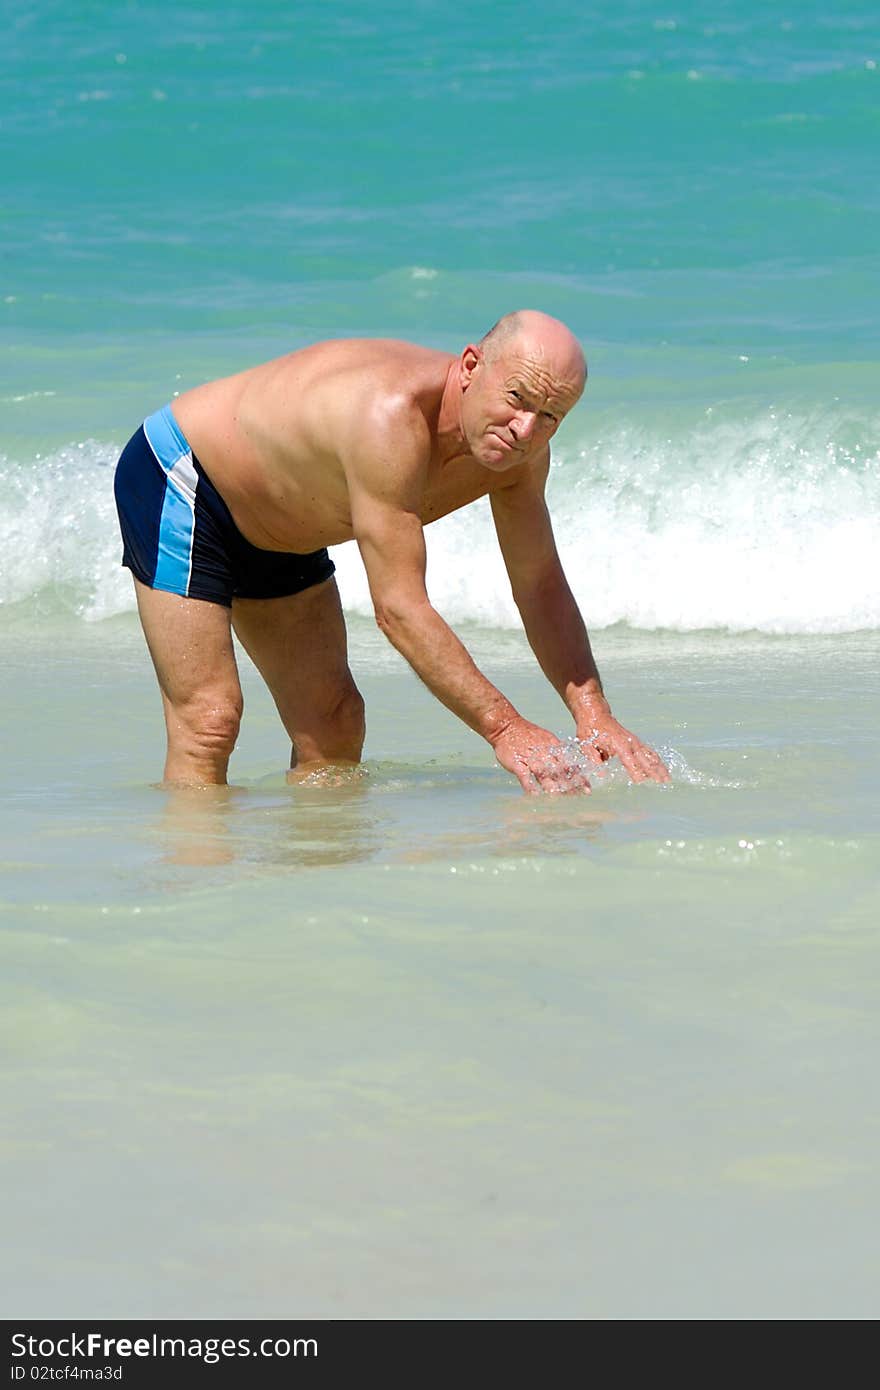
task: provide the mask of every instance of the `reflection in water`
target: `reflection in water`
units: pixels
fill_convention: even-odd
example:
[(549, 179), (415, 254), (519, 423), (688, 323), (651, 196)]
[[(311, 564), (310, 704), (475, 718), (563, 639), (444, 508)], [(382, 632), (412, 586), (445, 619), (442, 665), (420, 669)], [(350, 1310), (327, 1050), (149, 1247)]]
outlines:
[[(395, 822), (388, 840), (386, 857), (395, 862), (426, 862), (434, 860), (458, 860), (464, 856), (497, 858), (512, 855), (580, 855), (601, 838), (608, 824), (618, 825), (634, 817), (630, 811), (623, 812), (616, 794), (614, 810), (607, 799), (594, 795), (525, 795), (517, 784), (496, 769), (471, 767), (402, 769), (391, 764), (377, 765), (372, 791), (377, 802), (384, 801), (387, 816)], [(604, 777), (609, 789), (612, 777)]]
[(601, 840), (607, 826), (635, 818), (630, 807), (624, 812), (618, 799), (600, 795), (528, 796), (495, 769), (441, 766), (414, 767), (385, 763), (356, 768), (334, 768), (291, 781), (287, 772), (279, 772), (243, 787), (167, 789), (157, 833), (162, 847), (161, 863), (178, 866), (292, 869), (350, 864), (372, 860), (412, 863), (478, 857), (580, 855)]
[(405, 862), (421, 862), (440, 859), (459, 860), (463, 857), (487, 857), (567, 855), (582, 853), (590, 843), (596, 842), (605, 826), (621, 820), (621, 815), (606, 808), (598, 807), (585, 796), (531, 797), (520, 794), (517, 787), (517, 795), (493, 798), (490, 816), (483, 798), (446, 833), (434, 833), (421, 845), (408, 848), (394, 857)]
[(332, 866), (366, 861), (375, 857), (384, 842), (383, 826), (369, 797), (369, 782), (363, 769), (337, 769), (312, 774), (279, 790), (271, 799), (261, 798), (248, 812), (250, 839), (248, 858), (253, 862), (275, 866), (302, 867)]
[(229, 863), (236, 857), (229, 835), (229, 820), (235, 800), (240, 796), (240, 788), (225, 786), (180, 787), (163, 787), (164, 804), (156, 831), (163, 848), (162, 861), (176, 866), (215, 866)]
[(527, 802), (514, 802), (506, 806), (494, 847), (487, 852), (498, 855), (510, 853), (536, 855), (569, 854), (583, 848), (587, 842), (596, 842), (607, 825), (618, 820), (619, 814), (606, 807), (597, 804), (593, 798), (581, 796), (529, 798)]
[(200, 787), (163, 787), (163, 809), (154, 830), (161, 846), (160, 862), (178, 867), (214, 867), (238, 864), (309, 867), (363, 861), (373, 856), (381, 839), (365, 799), (365, 775), (363, 769), (334, 768), (311, 773), (305, 778), (290, 780), (288, 773), (274, 774), (250, 786)]

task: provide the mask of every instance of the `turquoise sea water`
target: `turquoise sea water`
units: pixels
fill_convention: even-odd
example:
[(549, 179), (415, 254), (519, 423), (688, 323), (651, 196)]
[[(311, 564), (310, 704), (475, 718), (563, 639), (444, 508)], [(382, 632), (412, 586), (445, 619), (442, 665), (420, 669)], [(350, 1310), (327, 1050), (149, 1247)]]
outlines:
[[(0, 920), (3, 1250), (0, 1303), (10, 1315), (876, 1317), (877, 1030), (880, 359), (876, 329), (880, 20), (870, 4), (543, 6), (479, 2), (456, 14), (435, 3), (66, 4), (3, 5), (0, 87), (0, 647), (5, 674)], [(187, 799), (160, 792), (161, 718), (119, 554), (110, 487), (117, 450), (143, 416), (189, 385), (325, 336), (398, 335), (456, 351), (509, 308), (530, 305), (561, 315), (585, 341), (592, 380), (558, 438), (549, 490), (560, 547), (619, 717), (665, 751), (673, 787), (632, 787), (616, 772), (580, 801), (523, 799), (481, 743), (429, 698), (373, 629), (357, 555), (336, 553), (356, 675), (368, 700), (367, 776), (334, 788), (286, 788), (281, 729), (245, 660), (246, 720), (229, 794)], [(568, 732), (521, 639), (484, 508), (431, 528), (429, 590), (483, 667), (529, 716)]]

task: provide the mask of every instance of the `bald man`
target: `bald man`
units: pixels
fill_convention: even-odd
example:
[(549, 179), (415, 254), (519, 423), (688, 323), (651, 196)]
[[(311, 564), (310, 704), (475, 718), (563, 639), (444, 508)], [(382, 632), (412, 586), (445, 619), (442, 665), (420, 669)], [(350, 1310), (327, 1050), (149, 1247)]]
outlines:
[[(345, 626), (327, 547), (355, 538), (366, 569), (378, 626), (437, 698), (491, 745), (497, 761), (529, 791), (588, 791), (584, 764), (618, 756), (634, 781), (669, 779), (660, 757), (615, 721), (603, 691), (586, 630), (560, 564), (544, 497), (552, 435), (583, 393), (587, 369), (579, 342), (561, 322), (534, 310), (508, 314), (482, 339), (456, 356), (394, 340), (328, 341), (187, 392), (145, 421), (121, 455), (115, 485), (127, 567), (133, 572), (139, 613), (161, 690), (167, 731), (166, 782), (181, 785), (224, 784), (241, 717), (242, 699), (232, 640), (233, 629), (267, 683), (292, 744), (291, 768), (301, 775), (324, 765), (359, 762), (364, 738), (364, 704), (348, 667)], [(484, 675), (430, 601), (426, 589), (425, 525), (487, 494), (513, 593), (532, 650), (571, 714), (583, 750), (528, 721)]]

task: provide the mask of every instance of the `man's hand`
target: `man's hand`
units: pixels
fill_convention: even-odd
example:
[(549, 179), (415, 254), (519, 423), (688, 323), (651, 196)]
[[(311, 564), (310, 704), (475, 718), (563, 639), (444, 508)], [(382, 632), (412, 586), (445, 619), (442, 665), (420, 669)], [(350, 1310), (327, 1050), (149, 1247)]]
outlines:
[(545, 792), (553, 794), (578, 792), (589, 793), (590, 784), (585, 771), (583, 757), (571, 742), (563, 743), (552, 733), (519, 717), (510, 722), (499, 736), (491, 740), (498, 763), (517, 778), (527, 793)]
[(670, 775), (659, 755), (633, 735), (612, 716), (606, 701), (602, 699), (582, 709), (577, 718), (577, 737), (581, 740), (585, 755), (594, 763), (603, 763), (617, 755), (633, 782), (652, 780), (663, 783), (670, 781)]

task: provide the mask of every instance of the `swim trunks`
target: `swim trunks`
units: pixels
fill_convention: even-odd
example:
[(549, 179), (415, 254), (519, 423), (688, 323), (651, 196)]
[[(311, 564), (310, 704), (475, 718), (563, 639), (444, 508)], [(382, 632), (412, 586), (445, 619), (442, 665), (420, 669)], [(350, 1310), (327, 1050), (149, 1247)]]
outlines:
[(194, 455), (173, 414), (169, 405), (146, 419), (122, 452), (115, 475), (115, 496), (124, 546), (122, 562), (141, 582), (151, 588), (231, 606), (233, 598), (273, 598), (293, 595), (329, 578), (336, 569), (325, 548), (306, 554), (263, 550), (252, 545), (238, 530), (226, 505)]

